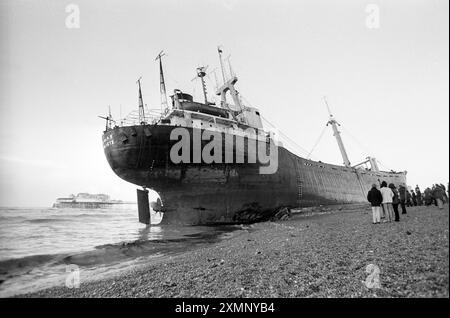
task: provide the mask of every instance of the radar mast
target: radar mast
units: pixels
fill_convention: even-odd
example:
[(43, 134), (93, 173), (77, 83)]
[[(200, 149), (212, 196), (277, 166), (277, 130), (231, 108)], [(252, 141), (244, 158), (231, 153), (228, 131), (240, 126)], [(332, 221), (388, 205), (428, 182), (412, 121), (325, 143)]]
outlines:
[(192, 81), (196, 80), (197, 78), (197, 77), (201, 79), (202, 91), (203, 91), (204, 99), (204, 103), (207, 105), (209, 105), (209, 103), (207, 99), (207, 93), (206, 84), (204, 78), (206, 75), (206, 71), (208, 67), (209, 66), (201, 66), (196, 69), (197, 73), (197, 75)]

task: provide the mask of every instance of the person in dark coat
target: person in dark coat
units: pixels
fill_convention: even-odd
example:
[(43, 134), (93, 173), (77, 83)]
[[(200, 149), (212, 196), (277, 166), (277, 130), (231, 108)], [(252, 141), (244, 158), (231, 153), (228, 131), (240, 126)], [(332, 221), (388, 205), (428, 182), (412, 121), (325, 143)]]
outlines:
[(393, 201), (392, 204), (395, 216), (395, 221), (398, 222), (400, 221), (399, 211), (398, 210), (398, 206), (400, 202), (399, 195), (398, 191), (393, 183), (391, 183), (390, 182), (389, 187), (392, 191), (394, 194), (392, 201)]
[(450, 198), (450, 183), (448, 183), (447, 188), (447, 197)]
[(415, 206), (417, 206), (417, 200), (415, 192), (412, 190), (411, 189), (412, 204)]
[(423, 204), (422, 194), (419, 187), (418, 186), (417, 184), (415, 189), (417, 201), (418, 206), (422, 206)]
[(373, 184), (367, 195), (367, 200), (371, 203), (372, 209), (373, 224), (379, 224), (381, 221), (381, 208), (382, 200), (383, 200), (381, 192), (377, 189), (377, 185)]
[(439, 209), (443, 209), (443, 205), (445, 198), (445, 191), (438, 185), (436, 185), (432, 191), (432, 195), (433, 197), (436, 201), (437, 205), (439, 208)]
[(424, 201), (426, 206), (430, 206), (433, 202), (432, 193), (431, 195), (432, 190), (428, 187), (424, 190)]
[(449, 198), (448, 198), (446, 189), (444, 184), (439, 184), (439, 185), (443, 191), (444, 201), (444, 203), (448, 203), (449, 202)]
[(400, 199), (400, 203), (402, 210), (402, 214), (407, 214), (406, 208), (405, 203), (406, 205), (407, 194), (408, 192), (404, 184), (400, 184), (398, 190)]
[(438, 203), (437, 202), (435, 192), (436, 194), (436, 186), (437, 185), (433, 184), (431, 190), (431, 195), (432, 201), (435, 206), (438, 206)]
[(411, 207), (413, 206), (412, 202), (412, 198), (411, 194), (407, 189), (406, 192), (406, 205), (407, 207)]

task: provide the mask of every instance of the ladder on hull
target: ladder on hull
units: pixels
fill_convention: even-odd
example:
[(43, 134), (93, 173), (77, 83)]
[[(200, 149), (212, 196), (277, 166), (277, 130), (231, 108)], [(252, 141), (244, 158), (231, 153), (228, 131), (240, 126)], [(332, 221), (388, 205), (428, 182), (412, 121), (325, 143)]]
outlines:
[(301, 177), (300, 171), (298, 163), (298, 160), (294, 159), (296, 174), (297, 193), (297, 198), (296, 203), (298, 207), (301, 207), (301, 205), (303, 194), (303, 181)]

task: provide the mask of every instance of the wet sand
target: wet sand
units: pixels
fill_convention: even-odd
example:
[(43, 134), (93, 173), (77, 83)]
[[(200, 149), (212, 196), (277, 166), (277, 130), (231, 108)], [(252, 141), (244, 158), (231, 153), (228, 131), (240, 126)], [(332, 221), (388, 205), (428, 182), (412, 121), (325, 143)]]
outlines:
[[(83, 282), (82, 274), (80, 288), (57, 287), (21, 296), (32, 297), (449, 297), (449, 207), (445, 205), (443, 211), (434, 206), (409, 208), (407, 216), (401, 214), (401, 222), (372, 225), (370, 207), (353, 210), (329, 211), (323, 214), (295, 213), (290, 220), (255, 224), (220, 242), (164, 259), (160, 262), (148, 264), (128, 270), (115, 276), (95, 281)], [(368, 276), (366, 269), (369, 264), (375, 264), (379, 269), (380, 288), (368, 288), (365, 282)]]

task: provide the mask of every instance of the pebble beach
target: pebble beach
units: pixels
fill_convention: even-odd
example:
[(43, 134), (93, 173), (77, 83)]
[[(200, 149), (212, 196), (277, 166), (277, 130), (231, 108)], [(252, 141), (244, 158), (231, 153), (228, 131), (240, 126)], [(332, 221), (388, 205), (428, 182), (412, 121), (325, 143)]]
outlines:
[[(81, 279), (80, 287), (71, 289), (64, 286), (47, 289), (17, 297), (449, 297), (449, 207), (445, 205), (443, 211), (434, 206), (408, 208), (408, 215), (401, 215), (400, 222), (372, 224), (370, 206), (353, 209), (342, 208), (328, 211), (295, 213), (287, 220), (261, 223), (245, 226), (234, 235), (215, 243), (132, 268), (114, 276), (85, 282)], [(379, 269), (379, 287), (368, 286), (367, 279), (374, 267)]]

